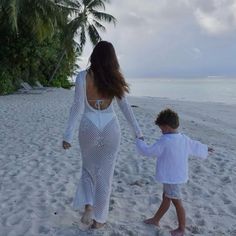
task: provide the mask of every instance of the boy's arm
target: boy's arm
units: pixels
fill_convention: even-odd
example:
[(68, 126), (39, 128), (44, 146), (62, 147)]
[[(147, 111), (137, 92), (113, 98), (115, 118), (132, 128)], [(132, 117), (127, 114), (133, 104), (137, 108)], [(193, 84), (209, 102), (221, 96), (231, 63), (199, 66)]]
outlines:
[(210, 150), (207, 145), (203, 144), (199, 141), (193, 140), (189, 138), (189, 147), (190, 155), (192, 155), (203, 159), (207, 158), (208, 154), (208, 150), (209, 152)]
[(137, 138), (136, 141), (136, 146), (138, 151), (141, 155), (148, 156), (158, 156), (160, 154), (161, 150), (160, 142), (158, 141), (154, 143), (155, 144), (149, 146), (141, 139)]

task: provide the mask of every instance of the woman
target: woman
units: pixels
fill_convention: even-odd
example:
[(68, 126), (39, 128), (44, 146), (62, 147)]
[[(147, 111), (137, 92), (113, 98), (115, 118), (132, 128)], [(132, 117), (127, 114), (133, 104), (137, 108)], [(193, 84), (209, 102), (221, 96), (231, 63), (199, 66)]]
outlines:
[(100, 228), (106, 223), (109, 207), (109, 203), (112, 181), (117, 154), (120, 143), (120, 127), (115, 113), (113, 107), (113, 101), (116, 100), (121, 110), (134, 131), (134, 136), (141, 138), (142, 134), (129, 104), (127, 102), (125, 95), (129, 90), (128, 86), (120, 71), (119, 65), (113, 45), (105, 41), (100, 41), (95, 47), (91, 55), (90, 60), (91, 65), (88, 70), (80, 72), (76, 79), (74, 102), (71, 109), (67, 127), (64, 135), (63, 148), (68, 149), (72, 140), (73, 132), (78, 121), (78, 115), (82, 112), (82, 116), (79, 129), (79, 141), (82, 157), (82, 173), (73, 204), (75, 209), (83, 207), (85, 210), (81, 219), (82, 223), (91, 224), (91, 228)]

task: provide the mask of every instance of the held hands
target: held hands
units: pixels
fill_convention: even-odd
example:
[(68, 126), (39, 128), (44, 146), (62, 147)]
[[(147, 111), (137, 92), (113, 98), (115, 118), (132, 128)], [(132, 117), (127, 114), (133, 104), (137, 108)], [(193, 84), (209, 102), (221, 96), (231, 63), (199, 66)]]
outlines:
[(65, 141), (62, 142), (62, 147), (65, 149), (69, 149), (71, 146), (71, 144)]
[(139, 137), (136, 136), (136, 138), (140, 139), (144, 141), (144, 137), (143, 136)]

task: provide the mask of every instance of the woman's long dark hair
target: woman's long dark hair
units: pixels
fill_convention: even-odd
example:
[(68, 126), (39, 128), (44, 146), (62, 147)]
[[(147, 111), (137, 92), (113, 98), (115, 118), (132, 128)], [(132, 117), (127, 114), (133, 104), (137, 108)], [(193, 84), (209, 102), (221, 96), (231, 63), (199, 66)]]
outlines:
[(101, 94), (106, 97), (111, 98), (117, 97), (122, 98), (125, 92), (129, 92), (129, 87), (120, 71), (119, 63), (113, 46), (110, 42), (104, 41), (100, 41), (95, 47), (91, 55), (90, 60), (91, 65), (90, 65), (89, 69), (93, 74), (94, 82), (96, 87)]

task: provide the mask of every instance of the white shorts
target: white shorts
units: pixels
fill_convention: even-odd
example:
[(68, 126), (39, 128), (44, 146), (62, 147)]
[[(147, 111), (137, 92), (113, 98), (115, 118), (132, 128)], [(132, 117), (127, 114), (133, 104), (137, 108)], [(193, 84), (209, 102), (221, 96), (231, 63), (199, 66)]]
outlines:
[(181, 199), (181, 188), (182, 184), (165, 184), (164, 182), (163, 187), (163, 192), (165, 195), (167, 197), (171, 199)]

